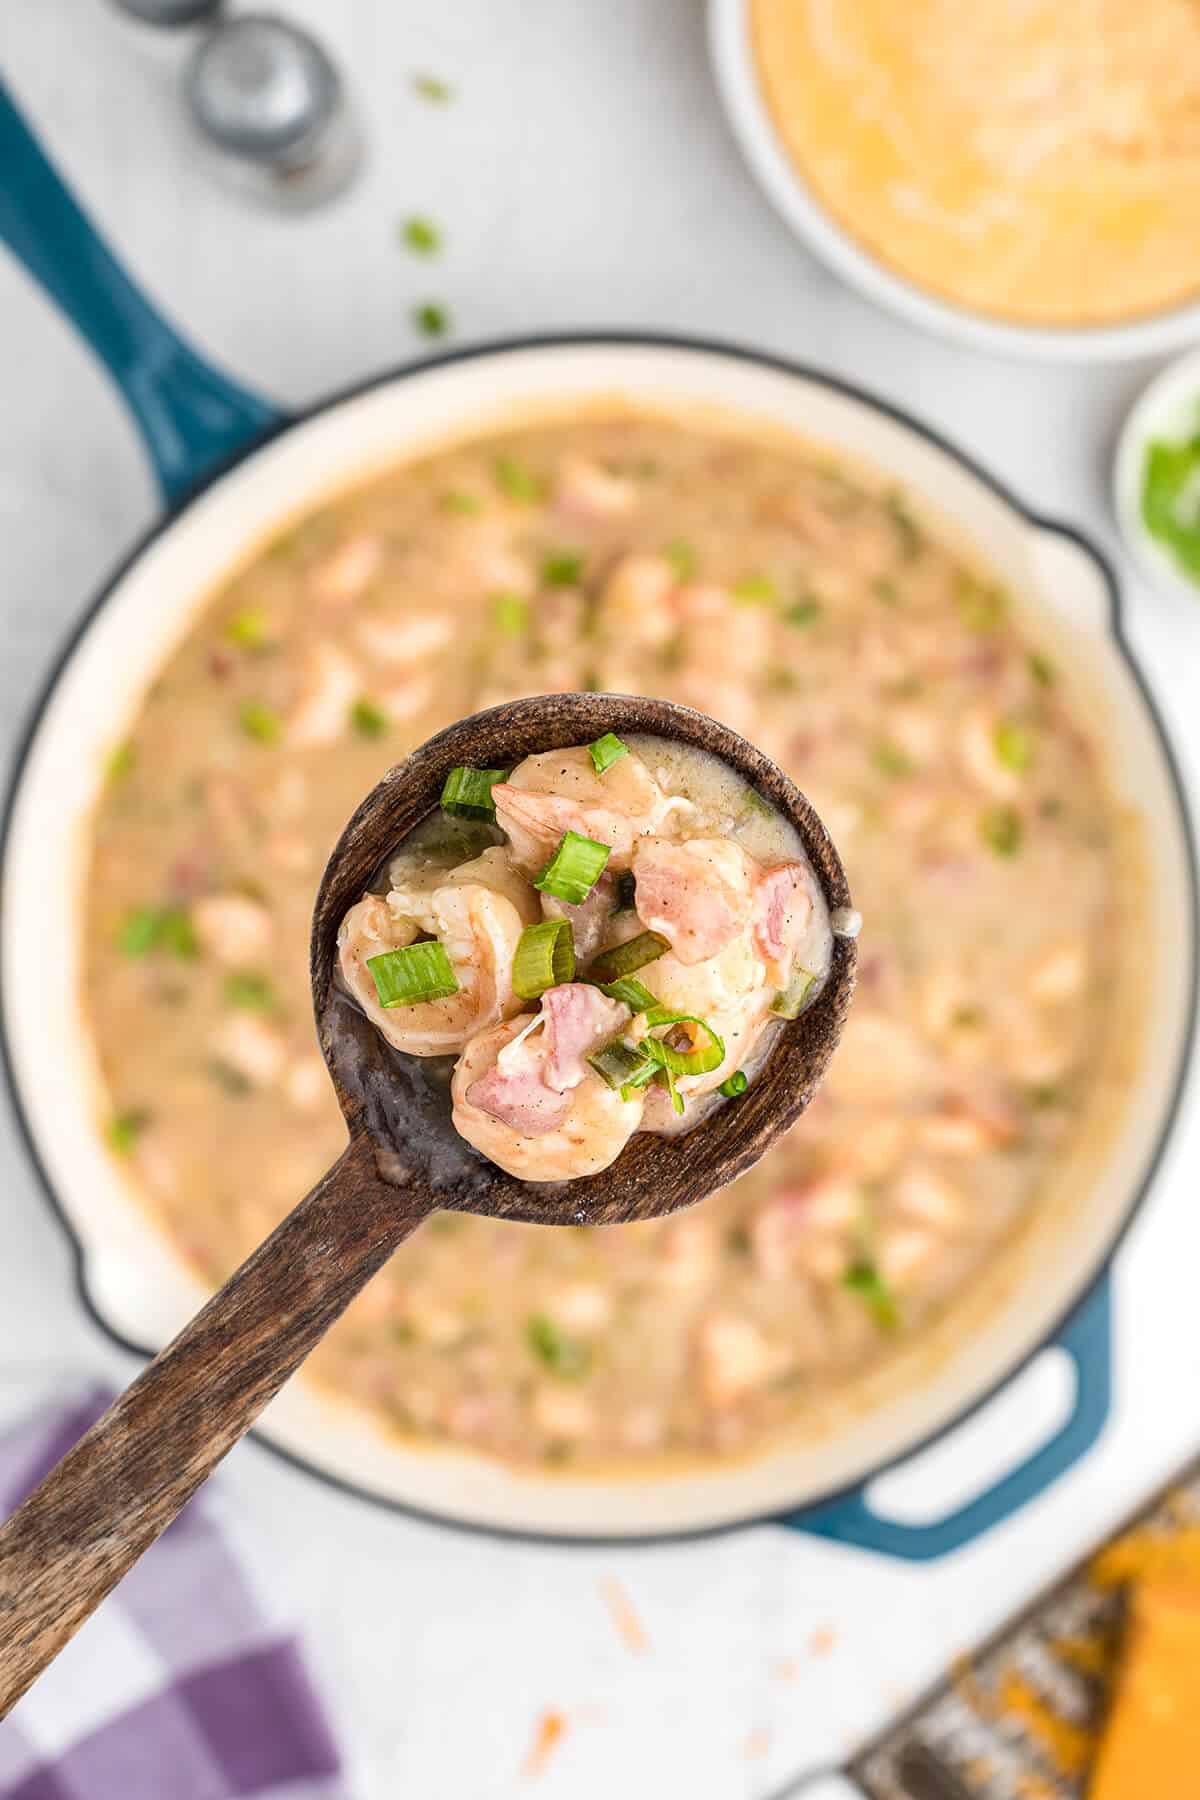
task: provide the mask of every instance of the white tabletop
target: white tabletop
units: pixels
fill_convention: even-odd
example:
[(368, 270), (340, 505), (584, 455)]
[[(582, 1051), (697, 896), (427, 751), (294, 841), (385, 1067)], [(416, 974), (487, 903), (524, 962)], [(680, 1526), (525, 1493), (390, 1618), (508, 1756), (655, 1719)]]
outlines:
[[(746, 174), (718, 108), (706, 59), (701, 0), (611, 0), (603, 7), (539, 0), (463, 0), (439, 9), (408, 0), (286, 0), (334, 43), (353, 75), (373, 139), (371, 169), (345, 205), (302, 220), (260, 214), (209, 184), (184, 134), (172, 92), (175, 58), (118, 22), (99, 0), (42, 0), (5, 9), (5, 72), (69, 176), (137, 274), (205, 350), (252, 386), (292, 406), (415, 353), (409, 308), (429, 297), (452, 305), (458, 339), (576, 326), (643, 326), (738, 339), (842, 372), (924, 416), (980, 457), (1039, 509), (1076, 520), (1113, 549), (1105, 490), (1110, 439), (1148, 366), (1089, 371), (983, 359), (917, 334), (850, 295), (790, 239)], [(616, 1551), (509, 1544), (395, 1517), (333, 1493), (245, 1445), (221, 1478), (260, 1533), (307, 1629), (315, 1663), (355, 1767), (354, 1800), (484, 1800), (534, 1791), (550, 1800), (670, 1793), (702, 1800), (768, 1795), (805, 1767), (830, 1760), (1115, 1519), (1197, 1445), (1200, 1123), (1186, 1115), (1152, 1201), (1118, 1260), (1118, 1411), (1101, 1447), (1056, 1490), (980, 1544), (934, 1568), (910, 1568), (765, 1527), (692, 1544)], [(64, 631), (157, 505), (137, 442), (103, 376), (40, 294), (0, 253), (0, 555), (3, 572), (0, 742), (5, 752)], [(122, 1378), (131, 1368), (84, 1319), (72, 1290), (68, 1256), (6, 1116), (0, 1122), (7, 1253), (0, 1260), (0, 1364), (70, 1363)], [(1193, 778), (1200, 769), (1200, 610), (1128, 583), (1129, 627)], [(396, 220), (428, 212), (448, 233), (444, 258), (424, 265), (397, 246)], [(616, 1575), (636, 1607), (649, 1647), (635, 1654), (614, 1630), (601, 1585)], [(537, 1777), (521, 1770), (543, 1711), (560, 1710), (569, 1727)], [(407, 85), (414, 68), (455, 82), (452, 107), (422, 105)]]

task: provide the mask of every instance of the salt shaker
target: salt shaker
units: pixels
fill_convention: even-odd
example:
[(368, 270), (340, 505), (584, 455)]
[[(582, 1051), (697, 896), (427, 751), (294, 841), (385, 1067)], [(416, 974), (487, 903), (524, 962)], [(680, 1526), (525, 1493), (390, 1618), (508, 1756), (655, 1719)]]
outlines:
[(361, 140), (339, 72), (321, 45), (306, 32), (274, 14), (243, 14), (220, 23), (194, 48), (184, 71), (184, 96), (189, 116), (214, 173), (241, 191), (265, 202), (298, 210), (319, 205), (346, 188), (361, 162)]

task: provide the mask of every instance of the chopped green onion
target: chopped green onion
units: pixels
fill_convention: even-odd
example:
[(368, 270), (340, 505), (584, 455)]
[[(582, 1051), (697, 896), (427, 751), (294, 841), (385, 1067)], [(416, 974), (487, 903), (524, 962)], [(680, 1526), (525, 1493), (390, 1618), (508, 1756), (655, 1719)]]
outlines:
[(814, 624), (824, 611), (820, 602), (811, 598), (806, 598), (795, 603), (786, 609), (783, 615), (786, 622), (797, 628), (804, 629)]
[(353, 727), (362, 737), (369, 739), (378, 738), (386, 732), (389, 722), (387, 713), (375, 703), (364, 697), (356, 701), (350, 709), (350, 720)]
[(224, 996), (226, 1004), (232, 1007), (247, 1010), (269, 1010), (275, 1004), (275, 994), (271, 983), (266, 977), (252, 972), (233, 972), (227, 976), (224, 985)]
[(534, 888), (576, 906), (585, 900), (602, 873), (611, 855), (611, 847), (568, 830), (563, 836), (551, 859), (534, 881)]
[(369, 958), (365, 964), (370, 971), (381, 1007), (388, 1008), (420, 1004), (450, 996), (458, 991), (459, 986), (446, 951), (440, 941), (435, 939), (420, 942)]
[(551, 587), (572, 587), (578, 585), (582, 575), (584, 560), (582, 554), (574, 552), (556, 552), (545, 557), (542, 567), (542, 580), (545, 585)]
[(141, 1133), (149, 1122), (150, 1115), (144, 1111), (131, 1111), (114, 1115), (108, 1123), (105, 1134), (110, 1147), (116, 1154), (127, 1155), (133, 1150)]
[(786, 988), (777, 992), (770, 1009), (773, 1014), (787, 1020), (792, 1020), (798, 1017), (804, 1007), (810, 992), (816, 980), (816, 975), (800, 966), (793, 970)]
[(492, 787), (506, 779), (508, 771), (497, 769), (475, 769), (456, 766), (447, 777), (440, 796), (440, 805), (443, 811), (455, 817), (474, 820), (495, 821), (495, 806), (492, 796)]
[(900, 594), (895, 582), (887, 578), (879, 577), (872, 584), (872, 593), (880, 604), (893, 608), (899, 604)]
[(497, 483), (509, 499), (525, 504), (534, 504), (544, 499), (545, 483), (517, 459), (503, 455), (495, 458), (494, 471)]
[(885, 506), (897, 537), (902, 558), (906, 561), (913, 561), (921, 551), (924, 541), (923, 535), (909, 507), (905, 496), (898, 490), (892, 490), (885, 498)]
[(656, 1005), (645, 1014), (649, 1028), (687, 1024), (699, 1027), (708, 1037), (708, 1044), (685, 1051), (677, 1050), (664, 1039), (644, 1038), (637, 1047), (667, 1071), (675, 1075), (693, 1076), (709, 1073), (718, 1068), (725, 1059), (725, 1042), (706, 1021), (698, 1017)]
[(454, 89), (449, 83), (428, 73), (415, 73), (411, 78), (413, 90), (421, 98), (432, 104), (447, 105), (454, 98)]
[(416, 329), (424, 336), (436, 338), (446, 335), (450, 326), (450, 316), (448, 308), (437, 302), (424, 302), (413, 308), (412, 317)]
[(544, 921), (524, 928), (518, 941), (512, 967), (512, 987), (517, 997), (528, 1000), (537, 999), (546, 989), (574, 980), (576, 962), (572, 926), (565, 918)]
[(668, 940), (655, 932), (643, 932), (637, 936), (602, 953), (592, 964), (589, 970), (589, 979), (600, 985), (616, 981), (664, 955), (670, 948)]
[(240, 709), (239, 722), (243, 731), (254, 740), (265, 745), (276, 744), (282, 735), (282, 722), (278, 713), (266, 702), (251, 699), (245, 702)]
[(450, 490), (441, 497), (440, 505), (445, 512), (465, 516), (475, 516), (483, 510), (484, 502), (479, 496), (464, 490)]
[(998, 806), (988, 810), (981, 818), (979, 827), (982, 840), (996, 855), (1005, 858), (1015, 857), (1020, 848), (1023, 831), (1021, 817), (1012, 807)]
[(673, 1110), (678, 1115), (683, 1115), (685, 1108), (684, 1097), (679, 1093), (674, 1072), (664, 1065), (657, 1070), (655, 1079), (667, 1088)]
[(1029, 1105), (1035, 1110), (1046, 1110), (1061, 1106), (1064, 1097), (1062, 1088), (1052, 1084), (1037, 1084), (1026, 1089), (1025, 1096)]
[(848, 1290), (859, 1295), (882, 1330), (895, 1331), (900, 1325), (900, 1312), (896, 1296), (873, 1261), (861, 1257), (847, 1269), (842, 1278), (842, 1285)]
[(634, 1091), (652, 1078), (658, 1066), (652, 1059), (620, 1039), (614, 1039), (588, 1058), (589, 1065), (611, 1089), (621, 1090), (623, 1098), (628, 1098), (627, 1090)]
[(1003, 719), (996, 725), (993, 736), (994, 749), (998, 761), (1007, 768), (1018, 773), (1024, 772), (1031, 765), (1034, 750), (1033, 737), (1029, 729), (1015, 719)]
[(1008, 599), (1003, 589), (995, 585), (986, 585), (973, 576), (964, 573), (959, 576), (955, 594), (955, 600), (964, 624), (973, 632), (987, 634), (994, 632), (1005, 622), (1008, 610)]
[(523, 597), (513, 592), (498, 592), (492, 598), (492, 616), (495, 627), (506, 636), (517, 639), (528, 631), (530, 616), (529, 602)]
[(104, 767), (105, 778), (109, 784), (116, 785), (125, 780), (133, 770), (137, 759), (136, 749), (132, 742), (126, 740), (115, 745), (107, 756)]
[(210, 1078), (231, 1097), (243, 1097), (251, 1091), (253, 1085), (247, 1076), (239, 1069), (219, 1058), (214, 1058), (209, 1061), (207, 1067)]
[(602, 986), (601, 991), (608, 997), (626, 1005), (635, 1016), (655, 1008), (659, 1003), (657, 997), (634, 977), (626, 977)]
[(748, 1077), (744, 1071), (739, 1069), (733, 1073), (723, 1082), (718, 1086), (718, 1093), (725, 1098), (732, 1098), (740, 1096), (747, 1090), (749, 1083)]
[(741, 604), (770, 604), (778, 598), (778, 589), (774, 579), (763, 574), (752, 574), (741, 579), (734, 584), (731, 591), (734, 599)]
[(768, 817), (773, 817), (774, 809), (768, 801), (753, 788), (748, 788), (743, 791), (741, 810), (743, 816), (751, 814)]
[(596, 773), (602, 775), (614, 764), (628, 753), (628, 746), (617, 736), (610, 731), (589, 745), (590, 756)]
[(1200, 441), (1193, 437), (1183, 442), (1153, 441), (1147, 447), (1141, 495), (1142, 520), (1149, 533), (1170, 552), (1184, 573), (1193, 579), (1200, 577), (1200, 517), (1196, 502), (1197, 471), (1200, 466)]
[(401, 235), (406, 246), (416, 254), (429, 256), (438, 253), (442, 240), (439, 228), (429, 219), (421, 216), (413, 216), (406, 220), (401, 227)]
[(1031, 678), (1040, 686), (1047, 688), (1054, 686), (1056, 679), (1056, 671), (1050, 659), (1043, 654), (1037, 651), (1028, 653), (1027, 664)]
[(636, 896), (636, 882), (632, 871), (624, 871), (617, 878), (617, 903), (613, 910), (613, 916), (634, 907)]
[(531, 1351), (550, 1371), (561, 1379), (578, 1380), (586, 1376), (591, 1366), (591, 1348), (586, 1341), (567, 1335), (547, 1314), (535, 1314), (529, 1318), (526, 1330), (527, 1343)]
[(695, 572), (697, 557), (693, 546), (682, 540), (676, 540), (665, 547), (663, 554), (670, 563), (677, 580), (681, 582), (687, 581)]
[(155, 950), (167, 950), (183, 961), (196, 957), (198, 946), (193, 927), (186, 911), (178, 907), (139, 907), (127, 914), (118, 936), (118, 946), (125, 955), (136, 958)]
[(908, 755), (896, 746), (885, 741), (881, 741), (872, 749), (871, 758), (874, 767), (882, 773), (894, 778), (902, 778), (913, 773), (913, 764)]
[(228, 641), (237, 647), (250, 651), (258, 651), (264, 648), (270, 640), (270, 626), (267, 616), (260, 608), (241, 608), (226, 621), (225, 634)]

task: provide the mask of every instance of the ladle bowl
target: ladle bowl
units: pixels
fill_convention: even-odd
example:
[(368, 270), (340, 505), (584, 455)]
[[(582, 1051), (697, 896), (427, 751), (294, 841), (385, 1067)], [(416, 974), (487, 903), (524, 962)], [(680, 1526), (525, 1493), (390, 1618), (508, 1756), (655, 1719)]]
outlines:
[(40, 1484), (0, 1531), (0, 1718), (178, 1512), (395, 1248), (434, 1211), (449, 1209), (548, 1225), (613, 1224), (659, 1217), (702, 1199), (752, 1166), (803, 1111), (821, 1081), (839, 1038), (854, 985), (855, 942), (836, 936), (830, 973), (815, 1002), (780, 1034), (762, 1071), (738, 1103), (718, 1108), (682, 1137), (637, 1134), (608, 1169), (577, 1181), (526, 1185), (483, 1159), (453, 1130), (445, 1091), (419, 1059), (399, 1054), (386, 1043), (337, 982), (338, 926), (401, 840), (436, 808), (446, 775), (455, 766), (511, 767), (528, 754), (589, 742), (608, 732), (666, 737), (719, 756), (796, 828), (832, 912), (850, 903), (837, 851), (809, 802), (772, 762), (741, 737), (703, 714), (656, 699), (572, 692), (511, 702), (450, 726), (387, 773), (353, 816), (330, 857), (315, 904), (309, 968), (320, 1043), (349, 1129), (349, 1144), (333, 1167)]

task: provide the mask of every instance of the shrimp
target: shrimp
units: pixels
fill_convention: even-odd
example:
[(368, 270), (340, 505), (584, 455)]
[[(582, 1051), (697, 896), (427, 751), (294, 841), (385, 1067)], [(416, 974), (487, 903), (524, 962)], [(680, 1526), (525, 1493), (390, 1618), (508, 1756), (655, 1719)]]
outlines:
[(454, 634), (453, 619), (443, 614), (407, 610), (367, 616), (358, 623), (355, 635), (360, 646), (373, 663), (402, 663), (408, 665), (436, 654), (449, 644)]
[(360, 597), (378, 573), (384, 559), (384, 545), (379, 538), (361, 534), (346, 540), (322, 562), (311, 577), (313, 593), (319, 602), (334, 608), (346, 605)]
[(609, 873), (628, 870), (637, 838), (660, 830), (671, 814), (689, 803), (668, 798), (639, 756), (626, 754), (601, 775), (597, 774), (587, 746), (535, 754), (521, 762), (506, 781), (492, 788), (498, 822), (509, 836), (516, 864), (531, 874), (539, 872), (563, 834), (569, 830), (610, 846)]
[[(512, 961), (526, 917), (505, 893), (481, 877), (478, 867), (490, 853), (475, 862), (429, 883), (424, 892), (395, 890), (386, 898), (369, 894), (348, 912), (339, 932), (339, 958), (343, 978), (370, 1020), (395, 1048), (421, 1057), (457, 1053), (472, 1035), (509, 1017), (519, 1006), (511, 988)], [(380, 1005), (368, 963), (371, 957), (411, 944), (423, 930), (437, 936), (446, 951), (459, 986), (455, 995), (390, 1010)]]
[(604, 584), (599, 603), (599, 621), (621, 644), (660, 648), (678, 632), (679, 624), (670, 604), (677, 582), (675, 571), (667, 557), (643, 553), (627, 553), (619, 559)]
[(482, 1154), (518, 1178), (530, 1182), (553, 1182), (596, 1173), (613, 1162), (641, 1122), (644, 1098), (640, 1091), (626, 1102), (586, 1065), (586, 1051), (614, 1034), (629, 1017), (628, 1010), (583, 984), (566, 984), (543, 995), (541, 1013), (521, 1015), (473, 1037), (462, 1052), (452, 1077), (453, 1122), (456, 1130)]
[(292, 705), (287, 716), (287, 735), (289, 743), (296, 747), (311, 747), (331, 744), (343, 736), (348, 728), (351, 708), (360, 691), (360, 677), (354, 662), (330, 641), (318, 641), (307, 650), (301, 663)]
[(639, 492), (634, 482), (622, 476), (614, 474), (598, 463), (577, 455), (570, 455), (563, 458), (555, 496), (556, 505), (563, 513), (584, 521), (599, 520), (623, 515), (634, 508)]
[(633, 851), (637, 911), (647, 928), (666, 938), (679, 962), (692, 966), (715, 956), (738, 937), (749, 923), (754, 909), (754, 861), (730, 838), (692, 838), (679, 845), (655, 836), (639, 840)]
[(271, 920), (269, 911), (260, 903), (235, 891), (209, 895), (195, 901), (191, 908), (191, 921), (202, 949), (224, 966), (243, 967), (253, 962), (268, 950), (271, 937)]

